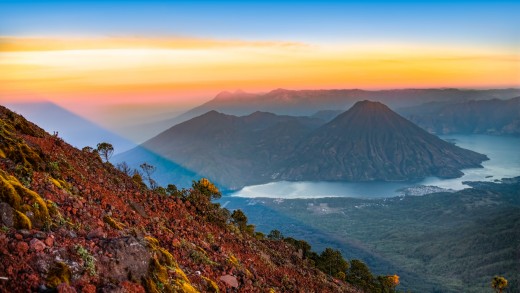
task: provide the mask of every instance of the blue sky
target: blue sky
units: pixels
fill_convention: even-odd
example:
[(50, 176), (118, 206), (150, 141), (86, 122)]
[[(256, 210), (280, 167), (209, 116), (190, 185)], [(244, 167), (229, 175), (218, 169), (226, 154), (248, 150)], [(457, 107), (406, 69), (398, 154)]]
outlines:
[(383, 1), (327, 1), (323, 2), (305, 1), (270, 1), (262, 2), (220, 1), (178, 2), (172, 3), (164, 1), (0, 1), (0, 35), (15, 36), (179, 36), (224, 39), (257, 40), (275, 40), (331, 43), (384, 42), (439, 44), (449, 43), (507, 47), (518, 50), (520, 43), (520, 4), (513, 1), (438, 1), (417, 2), (413, 1), (402, 1), (391, 3)]

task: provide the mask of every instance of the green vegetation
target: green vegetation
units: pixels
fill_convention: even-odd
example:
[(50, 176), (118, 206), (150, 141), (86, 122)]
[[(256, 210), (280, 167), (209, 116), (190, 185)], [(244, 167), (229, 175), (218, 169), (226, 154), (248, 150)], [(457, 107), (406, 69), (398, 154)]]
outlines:
[(84, 267), (88, 273), (92, 276), (93, 276), (97, 275), (96, 268), (95, 264), (96, 260), (88, 251), (87, 249), (80, 245), (76, 245), (75, 247), (76, 249), (76, 253), (80, 256), (84, 263)]
[(514, 179), (509, 183), (473, 183), (474, 189), (468, 189), (454, 193), (443, 193), (414, 197), (401, 197), (369, 200), (350, 198), (334, 198), (286, 200), (282, 202), (269, 199), (262, 199), (262, 204), (267, 207), (241, 205), (251, 221), (262, 224), (264, 218), (269, 218), (269, 226), (300, 232), (306, 240), (323, 249), (327, 246), (338, 247), (347, 258), (363, 259), (377, 273), (397, 273), (400, 277), (401, 289), (412, 289), (423, 292), (439, 291), (446, 292), (472, 292), (489, 290), (490, 279), (497, 274), (502, 275), (510, 281), (504, 292), (518, 292), (520, 269), (515, 259), (517, 244), (520, 240), (518, 232), (520, 225), (520, 183)]
[(273, 240), (283, 240), (284, 238), (283, 234), (278, 230), (275, 229), (275, 230), (270, 231), (270, 232), (267, 237), (268, 239)]
[(309, 260), (321, 271), (339, 280), (346, 281), (350, 284), (367, 292), (380, 293), (388, 293), (395, 292), (395, 288), (399, 283), (399, 276), (395, 275), (389, 276), (374, 276), (368, 267), (362, 261), (354, 259), (350, 263), (344, 259), (340, 251), (332, 248), (327, 248), (319, 255), (313, 251), (310, 244), (303, 240), (299, 240), (289, 237), (285, 239), (279, 230), (272, 230), (269, 234), (268, 238), (273, 241), (283, 241), (291, 245), (299, 252), (301, 252), (302, 257)]
[(241, 231), (245, 231), (247, 228), (247, 220), (248, 220), (246, 216), (241, 210), (237, 209), (236, 211), (235, 209), (231, 215), (231, 219), (232, 223), (233, 223), (238, 226), (238, 227)]

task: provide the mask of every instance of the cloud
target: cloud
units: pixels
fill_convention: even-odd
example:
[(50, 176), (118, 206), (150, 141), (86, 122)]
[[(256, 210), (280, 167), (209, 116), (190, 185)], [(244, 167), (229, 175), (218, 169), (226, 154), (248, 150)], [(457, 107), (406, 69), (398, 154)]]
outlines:
[(124, 49), (128, 48), (137, 49), (202, 49), (238, 47), (260, 48), (265, 47), (274, 48), (278, 47), (285, 48), (301, 48), (309, 45), (297, 42), (271, 41), (254, 41), (232, 40), (222, 40), (195, 38), (174, 37), (170, 38), (125, 37), (74, 38), (44, 37), (20, 37), (0, 36), (0, 52), (20, 52), (43, 51), (80, 50), (111, 49)]

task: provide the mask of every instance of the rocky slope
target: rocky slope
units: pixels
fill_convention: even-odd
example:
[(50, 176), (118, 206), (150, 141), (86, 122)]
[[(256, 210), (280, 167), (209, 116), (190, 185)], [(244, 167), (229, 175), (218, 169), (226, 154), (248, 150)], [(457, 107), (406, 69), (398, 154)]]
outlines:
[[(281, 241), (259, 240), (240, 230), (235, 225), (213, 219), (193, 202), (182, 197), (170, 196), (148, 190), (137, 177), (132, 178), (115, 169), (111, 164), (102, 162), (97, 153), (73, 148), (57, 136), (52, 136), (0, 105), (0, 292), (198, 292), (356, 292), (351, 286), (328, 277), (310, 265), (307, 260), (301, 258), (293, 247)], [(202, 191), (190, 190), (183, 193), (192, 198), (199, 196)]]

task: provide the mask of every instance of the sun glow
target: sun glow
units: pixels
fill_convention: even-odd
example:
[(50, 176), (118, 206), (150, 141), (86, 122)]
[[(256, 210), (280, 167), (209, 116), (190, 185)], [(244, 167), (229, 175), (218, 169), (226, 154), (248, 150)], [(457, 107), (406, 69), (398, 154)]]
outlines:
[(368, 89), (418, 87), (495, 87), (516, 86), (520, 84), (520, 57), (513, 52), (487, 49), (375, 44), (359, 46), (337, 45), (333, 46), (284, 42), (254, 42), (226, 40), (110, 38), (90, 39), (26, 38), (5, 38), (0, 38), (0, 92), (2, 100), (15, 101), (44, 98), (59, 102), (117, 103), (121, 101), (139, 103), (144, 101), (188, 103), (195, 98), (207, 100), (222, 90), (239, 88), (248, 91), (264, 91), (279, 87), (298, 89), (321, 88), (363, 88)]

